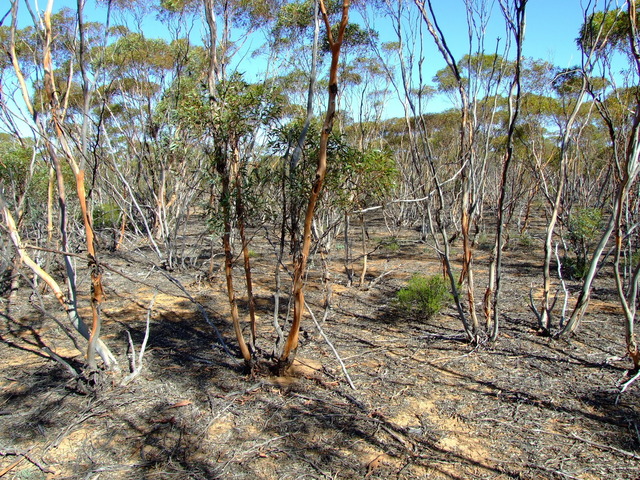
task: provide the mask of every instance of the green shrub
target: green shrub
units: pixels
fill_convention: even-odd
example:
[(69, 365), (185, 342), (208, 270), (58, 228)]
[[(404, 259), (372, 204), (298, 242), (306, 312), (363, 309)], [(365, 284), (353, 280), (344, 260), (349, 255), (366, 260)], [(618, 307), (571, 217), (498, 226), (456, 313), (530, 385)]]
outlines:
[(603, 213), (601, 209), (593, 208), (579, 208), (570, 214), (568, 222), (569, 240), (575, 251), (586, 252), (597, 237), (600, 232), (602, 227)]
[(517, 243), (520, 247), (528, 249), (533, 248), (535, 244), (534, 239), (532, 236), (527, 233), (517, 234), (516, 241)]
[(392, 237), (383, 241), (383, 245), (385, 249), (392, 253), (396, 253), (400, 251), (400, 244), (397, 238), (396, 237)]
[(427, 277), (415, 274), (409, 281), (406, 287), (398, 291), (397, 296), (397, 302), (400, 308), (407, 311), (428, 319), (439, 312), (451, 301), (452, 297), (446, 282), (441, 276), (431, 276)]
[(562, 276), (567, 279), (576, 280), (582, 280), (586, 275), (588, 271), (588, 266), (585, 259), (578, 257), (575, 258), (567, 256), (563, 256), (561, 259), (561, 266)]
[(583, 279), (589, 269), (588, 259), (593, 244), (599, 235), (602, 228), (603, 214), (602, 210), (595, 208), (579, 208), (570, 214), (567, 226), (568, 228), (568, 239), (572, 249), (575, 254), (575, 259), (567, 257), (562, 259), (562, 265), (565, 275), (573, 279), (579, 280)]
[(116, 204), (111, 202), (106, 203), (95, 206), (93, 212), (93, 227), (97, 230), (99, 230), (119, 228), (121, 213), (120, 207)]

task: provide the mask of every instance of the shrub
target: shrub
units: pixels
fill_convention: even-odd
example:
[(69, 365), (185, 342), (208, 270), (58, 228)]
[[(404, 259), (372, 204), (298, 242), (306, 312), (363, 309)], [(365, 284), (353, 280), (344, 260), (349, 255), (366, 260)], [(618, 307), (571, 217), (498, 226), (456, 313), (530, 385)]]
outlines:
[(386, 239), (383, 243), (384, 248), (388, 250), (388, 251), (392, 253), (396, 253), (400, 251), (400, 245), (399, 240), (395, 237), (391, 237), (390, 239)]
[(522, 233), (517, 236), (516, 239), (518, 245), (523, 248), (529, 249), (533, 248), (535, 244), (534, 239), (532, 236), (527, 233)]
[(117, 204), (110, 202), (109, 202), (95, 206), (93, 212), (93, 225), (96, 230), (111, 229), (117, 229), (119, 226), (121, 215), (121, 209)]
[(595, 208), (579, 208), (570, 215), (568, 223), (568, 239), (572, 249), (576, 256), (576, 259), (564, 258), (562, 261), (562, 265), (568, 277), (578, 280), (583, 279), (588, 270), (588, 257), (593, 244), (600, 232), (602, 227), (603, 214), (602, 210)]
[(427, 277), (415, 274), (409, 281), (407, 286), (398, 291), (397, 296), (397, 301), (400, 308), (407, 311), (428, 319), (439, 312), (451, 301), (452, 297), (446, 282), (441, 276), (431, 276)]
[(574, 249), (577, 253), (587, 252), (601, 230), (602, 226), (603, 214), (602, 210), (595, 208), (579, 208), (569, 216), (568, 226), (569, 234), (569, 240)]
[(567, 279), (574, 280), (582, 280), (586, 275), (588, 271), (588, 266), (585, 259), (578, 258), (574, 258), (567, 256), (563, 256), (561, 259), (561, 266), (562, 276)]

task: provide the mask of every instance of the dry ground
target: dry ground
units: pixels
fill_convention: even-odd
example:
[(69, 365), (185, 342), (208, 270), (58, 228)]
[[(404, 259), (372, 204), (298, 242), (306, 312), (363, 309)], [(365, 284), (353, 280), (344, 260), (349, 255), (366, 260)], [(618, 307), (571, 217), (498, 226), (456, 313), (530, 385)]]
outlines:
[[(525, 248), (516, 244), (506, 253), (503, 325), (498, 343), (473, 350), (465, 341), (453, 309), (427, 321), (406, 317), (394, 309), (392, 298), (413, 272), (437, 272), (440, 266), (427, 246), (416, 241), (416, 232), (405, 232), (397, 244), (388, 243), (372, 254), (369, 281), (388, 271), (372, 289), (346, 288), (339, 248), (333, 253), (333, 309), (323, 328), (343, 360), (357, 390), (351, 390), (333, 353), (306, 317), (297, 363), (290, 377), (278, 378), (263, 369), (250, 376), (217, 345), (215, 334), (196, 307), (165, 275), (148, 267), (141, 249), (101, 256), (111, 268), (127, 273), (127, 279), (106, 269), (105, 338), (126, 370), (127, 330), (138, 347), (143, 339), (147, 308), (155, 293), (149, 343), (141, 376), (126, 387), (117, 386), (122, 374), (105, 373), (94, 388), (76, 380), (41, 348), (46, 346), (77, 368), (83, 356), (51, 317), (64, 318), (50, 293), (42, 296), (46, 314), (33, 307), (41, 301), (24, 284), (11, 306), (4, 302), (0, 319), (0, 477), (11, 479), (399, 479), (512, 479), (640, 479), (640, 381), (619, 397), (617, 385), (626, 379), (628, 360), (615, 359), (624, 352), (622, 317), (607, 279), (597, 282), (594, 301), (577, 337), (558, 340), (539, 337), (527, 306), (529, 287), (540, 283), (539, 241)], [(203, 307), (235, 353), (222, 275), (207, 283), (198, 269), (189, 268), (171, 273)], [(254, 264), (263, 350), (271, 349), (273, 258), (269, 245), (254, 248)], [(312, 269), (309, 290), (310, 306), (321, 316), (322, 291), (316, 283), (319, 274)], [(479, 249), (478, 285), (483, 285), (483, 264), (488, 252)], [(82, 271), (80, 288), (86, 294), (90, 284)], [(201, 239), (191, 239), (195, 249)]]

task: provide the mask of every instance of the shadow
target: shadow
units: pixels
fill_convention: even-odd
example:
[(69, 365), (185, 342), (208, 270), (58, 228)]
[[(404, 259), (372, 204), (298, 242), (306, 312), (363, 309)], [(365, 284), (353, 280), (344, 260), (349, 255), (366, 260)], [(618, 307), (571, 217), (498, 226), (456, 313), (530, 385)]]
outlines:
[[(8, 314), (0, 312), (0, 318), (4, 319), (4, 323), (3, 327), (0, 331), (0, 342), (5, 344), (9, 348), (21, 351), (48, 361), (55, 362), (56, 360), (47, 353), (49, 347), (40, 333), (43, 328), (44, 316), (39, 312), (28, 318), (24, 318), (17, 320)], [(59, 354), (60, 359), (67, 364), (77, 372), (80, 372), (84, 366), (84, 363), (79, 361), (75, 358), (68, 358)], [(66, 373), (67, 379), (71, 378), (69, 372)]]
[[(283, 391), (283, 401), (261, 401), (257, 409), (273, 412), (265, 432), (272, 438), (278, 439), (276, 449), (298, 458), (311, 467), (314, 473), (322, 477), (332, 478), (339, 471), (341, 478), (391, 478), (406, 469), (407, 478), (415, 478), (419, 475), (424, 478), (437, 474), (438, 478), (459, 479), (469, 478), (471, 472), (504, 478), (520, 478), (517, 474), (511, 473), (488, 462), (482, 462), (459, 453), (442, 448), (428, 435), (416, 434), (388, 420), (380, 413), (369, 410), (353, 396), (342, 391), (315, 391), (311, 395), (303, 385)], [(326, 442), (319, 439), (331, 439)]]
[[(635, 478), (637, 461), (614, 450), (637, 451), (640, 405), (634, 390), (618, 400), (614, 386), (622, 370), (600, 359), (615, 350), (618, 338), (600, 323), (588, 324), (580, 348), (535, 336), (532, 322), (511, 312), (522, 306), (507, 304), (498, 344), (475, 349), (466, 342), (459, 319), (451, 308), (426, 321), (400, 312), (391, 304), (401, 279), (386, 277), (371, 290), (336, 289), (332, 311), (324, 327), (359, 390), (348, 390), (340, 367), (332, 352), (316, 335), (303, 336), (297, 357), (313, 367), (288, 378), (272, 378), (266, 369), (245, 374), (231, 324), (225, 316), (224, 290), (205, 289), (194, 299), (204, 307), (232, 353), (231, 357), (218, 346), (216, 335), (194, 306), (162, 277), (145, 276), (130, 257), (127, 267), (147, 283), (114, 283), (111, 295), (116, 305), (105, 309), (104, 335), (126, 370), (127, 329), (138, 351), (145, 336), (146, 299), (154, 289), (173, 298), (154, 309), (142, 374), (126, 387), (118, 386), (119, 377), (106, 374), (102, 388), (83, 396), (69, 386), (64, 369), (35, 353), (48, 338), (41, 330), (43, 318), (35, 316), (20, 327), (3, 322), (0, 345), (3, 354), (28, 354), (30, 361), (12, 365), (7, 359), (0, 380), (1, 443), (57, 453), (46, 457), (63, 478), (189, 479), (396, 478)], [(255, 298), (260, 318), (273, 314), (273, 297), (269, 294), (271, 263), (260, 254), (254, 274), (262, 293)], [(407, 264), (424, 255), (424, 245), (402, 243), (397, 253), (379, 249), (372, 257), (394, 257)], [(529, 259), (507, 264), (508, 275), (539, 275), (539, 266)], [(308, 300), (315, 312), (322, 308), (318, 269), (311, 274)], [(263, 321), (259, 337), (268, 343), (270, 322)], [(302, 328), (315, 333), (315, 327), (306, 317)], [(239, 300), (244, 325), (247, 303)], [(466, 446), (445, 441), (460, 439), (470, 442)], [(333, 266), (343, 268), (336, 253)], [(184, 273), (184, 286), (194, 279)]]
[[(149, 330), (149, 335), (143, 364), (149, 375), (168, 381), (184, 384), (184, 388), (188, 389), (193, 382), (198, 382), (214, 377), (224, 370), (235, 375), (243, 375), (243, 366), (239, 361), (241, 355), (236, 343), (231, 324), (208, 312), (210, 320), (215, 324), (232, 356), (228, 355), (218, 341), (216, 334), (195, 309), (192, 302), (185, 300), (174, 304), (171, 312), (164, 309), (153, 312)], [(111, 320), (116, 321), (122, 326), (121, 345), (126, 345), (127, 341), (125, 330), (130, 334), (138, 355), (145, 335), (146, 323), (138, 308), (134, 311), (128, 308), (113, 313), (109, 316)], [(131, 323), (130, 318), (138, 316), (139, 320)]]

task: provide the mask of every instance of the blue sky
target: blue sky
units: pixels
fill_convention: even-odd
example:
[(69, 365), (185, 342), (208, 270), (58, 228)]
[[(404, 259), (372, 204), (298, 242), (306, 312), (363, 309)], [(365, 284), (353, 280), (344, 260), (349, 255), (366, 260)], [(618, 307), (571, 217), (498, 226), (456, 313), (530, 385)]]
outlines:
[[(579, 53), (576, 48), (575, 39), (579, 28), (583, 20), (582, 5), (588, 0), (529, 0), (527, 7), (527, 34), (525, 42), (525, 55), (548, 60), (559, 66), (568, 66), (579, 62)], [(463, 0), (435, 0), (434, 5), (437, 15), (445, 33), (452, 44), (456, 44), (455, 39), (459, 38), (464, 44), (466, 40), (466, 24), (464, 16), (460, 14), (465, 6)], [(166, 29), (154, 19), (149, 19), (145, 33), (149, 37), (160, 37), (166, 34)], [(101, 9), (95, 8), (93, 0), (87, 0), (86, 14), (99, 22), (103, 17)], [(75, 8), (77, 0), (54, 0), (54, 11), (64, 7)], [(504, 33), (501, 28), (498, 32), (489, 31), (488, 38), (493, 38), (497, 35), (504, 37)], [(500, 13), (497, 0), (495, 0), (493, 8), (494, 16), (498, 17)], [(25, 18), (27, 14), (26, 9), (21, 6), (21, 17)], [(40, 8), (44, 8), (46, 0), (40, 0)], [(464, 51), (466, 47), (462, 46), (459, 50)]]
[[(589, 0), (529, 0), (527, 7), (527, 25), (524, 52), (525, 56), (545, 60), (559, 67), (568, 67), (580, 63), (580, 54), (576, 46), (575, 39), (583, 19), (583, 4)], [(459, 58), (468, 52), (467, 27), (463, 0), (433, 0), (435, 11), (444, 33), (455, 55)], [(488, 5), (493, 1), (492, 11), (494, 20), (489, 23), (485, 43), (487, 52), (492, 52), (495, 47), (496, 38), (501, 37), (504, 43), (505, 33), (498, 0), (487, 0)], [(444, 61), (433, 45), (433, 41), (427, 35), (425, 39), (427, 60), (424, 65), (423, 77), (429, 81), (437, 70), (444, 68)], [(162, 37), (167, 35), (167, 29), (154, 18), (150, 17), (144, 23), (144, 34), (148, 37)], [(90, 20), (104, 21), (104, 9), (95, 8), (95, 0), (87, 0), (85, 11)], [(239, 68), (247, 74), (248, 80), (260, 80), (253, 77), (261, 70), (260, 61), (250, 60)], [(380, 30), (381, 40), (394, 40), (390, 27), (384, 18), (378, 18), (375, 27)], [(66, 6), (75, 10), (76, 0), (54, 0), (54, 11)], [(441, 99), (432, 109), (448, 108)], [(199, 36), (202, 28), (196, 24), (194, 41)], [(22, 4), (21, 11), (23, 19), (28, 13)], [(358, 15), (354, 10), (351, 18), (357, 21)], [(40, 0), (40, 8), (45, 8), (45, 0)], [(392, 115), (400, 114), (395, 106)], [(413, 2), (407, 0), (409, 7), (413, 7)], [(256, 40), (254, 47), (261, 41)], [(30, 22), (28, 15), (25, 20)]]
[[(525, 56), (546, 60), (560, 67), (565, 67), (579, 63), (580, 57), (575, 41), (580, 27), (583, 22), (582, 0), (529, 0), (526, 9), (526, 17), (527, 21), (525, 42), (523, 48)], [(464, 2), (460, 0), (440, 0), (434, 2), (434, 8), (446, 36), (451, 42), (458, 38), (459, 49), (462, 53), (468, 48), (466, 44), (466, 22), (463, 14)], [(487, 48), (491, 48), (495, 43), (494, 39), (498, 36), (504, 39), (505, 35), (500, 16), (499, 4), (496, 0), (493, 7), (493, 17), (496, 21), (490, 23), (487, 33)]]
[[(526, 32), (523, 50), (524, 56), (543, 60), (561, 68), (569, 67), (581, 64), (581, 54), (575, 42), (584, 19), (583, 4), (589, 0), (528, 0), (526, 14)], [(446, 40), (457, 60), (469, 52), (469, 42), (464, 0), (433, 0), (435, 14)], [(491, 15), (487, 25), (484, 46), (485, 53), (502, 53), (507, 35), (498, 0), (486, 0), (486, 4), (491, 6)], [(429, 34), (425, 32), (424, 51), (426, 60), (423, 65), (423, 77), (428, 84), (437, 71), (447, 66)], [(380, 33), (381, 41), (395, 41), (393, 30), (385, 18), (377, 18), (374, 27)], [(430, 100), (426, 111), (438, 111), (452, 107), (451, 100), (442, 94)], [(392, 117), (402, 115), (402, 111), (398, 102), (391, 100)], [(591, 12), (594, 5), (602, 4), (602, 1), (592, 1)], [(500, 45), (496, 51), (496, 41), (500, 37)], [(413, 2), (408, 0), (409, 7), (414, 7)], [(477, 44), (471, 53), (476, 53)], [(515, 53), (513, 49), (511, 55)]]
[(578, 35), (579, 29), (583, 22), (582, 2), (578, 0), (530, 0), (527, 6), (527, 28), (524, 49), (527, 56), (547, 60), (560, 67), (567, 67), (580, 62), (580, 54), (577, 49), (575, 41)]

